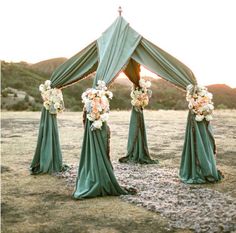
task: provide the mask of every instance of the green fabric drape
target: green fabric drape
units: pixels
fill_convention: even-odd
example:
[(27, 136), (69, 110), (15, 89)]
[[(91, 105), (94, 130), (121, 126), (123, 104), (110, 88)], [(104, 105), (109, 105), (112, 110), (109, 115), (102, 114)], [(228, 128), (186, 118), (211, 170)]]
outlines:
[(129, 26), (129, 24), (125, 21), (123, 17), (119, 16), (115, 21), (102, 35), (97, 41), (99, 53), (99, 63), (94, 81), (94, 86), (96, 85), (98, 80), (102, 80), (108, 85), (119, 73), (123, 69), (124, 69), (130, 58), (132, 54), (136, 48), (141, 38), (141, 36)]
[(179, 174), (182, 181), (186, 183), (201, 183), (214, 182), (218, 181), (222, 179), (221, 173), (217, 170), (214, 156), (215, 148), (215, 144), (210, 123), (205, 120), (201, 122), (196, 122), (195, 117), (191, 112), (189, 112), (187, 125), (186, 130), (184, 148), (182, 154), (180, 170)]
[(90, 127), (91, 127), (92, 122), (86, 119), (85, 126), (85, 130), (81, 153), (77, 179), (75, 191), (73, 195), (75, 199), (80, 199), (88, 197), (104, 196), (108, 195), (112, 195), (114, 196), (124, 194), (128, 193), (120, 187), (114, 175), (111, 163), (109, 159), (108, 142), (108, 129), (106, 124), (103, 125), (101, 130), (97, 130), (91, 131)]
[[(127, 148), (127, 152), (126, 156), (119, 159), (120, 162), (127, 162), (131, 161), (137, 163), (146, 164), (151, 163), (155, 163), (155, 161), (150, 158), (147, 142), (145, 123), (143, 113), (143, 111), (139, 112), (138, 112), (133, 108), (132, 108), (130, 121), (129, 128), (128, 141)], [(129, 79), (130, 81), (134, 83), (134, 86), (139, 86), (140, 74), (140, 66), (137, 62), (132, 59), (131, 59), (128, 64), (124, 72)]]
[[(183, 89), (190, 84), (197, 85), (196, 80), (191, 70), (175, 58), (150, 42), (134, 31), (122, 17), (118, 17), (116, 21), (104, 32), (100, 38), (89, 45), (56, 69), (51, 78), (52, 83), (52, 87), (63, 88), (76, 82), (84, 78), (91, 73), (97, 70), (93, 86), (96, 86), (98, 80), (103, 80), (108, 86), (121, 70), (125, 70), (129, 73), (129, 68), (138, 63), (144, 66), (164, 79)], [(104, 135), (107, 135), (107, 127), (103, 127), (102, 131), (97, 130), (92, 133), (89, 128), (90, 121), (87, 121), (84, 133), (85, 137), (83, 145), (76, 189), (74, 193), (74, 198), (80, 198), (104, 195), (116, 195), (126, 193), (118, 184), (109, 165), (110, 163), (106, 153), (108, 144), (104, 142)], [(197, 183), (213, 180), (218, 181), (220, 178), (216, 168), (213, 149), (214, 136), (211, 133), (210, 125), (202, 122), (197, 122), (189, 116), (187, 124), (187, 128), (180, 170), (180, 176), (182, 180), (189, 183), (193, 180)], [(56, 116), (43, 109), (42, 111), (37, 146), (31, 166), (31, 170), (33, 174), (52, 172), (59, 171), (62, 167), (62, 163), (58, 131), (56, 121)], [(138, 139), (133, 148), (128, 141), (128, 151), (135, 151), (135, 156), (144, 150), (146, 142), (146, 135), (143, 114), (135, 113), (132, 109), (131, 126), (135, 121), (137, 125), (141, 122), (144, 127), (138, 133)], [(135, 75), (135, 69), (133, 75), (128, 75), (131, 81), (137, 85), (139, 76)], [(130, 138), (131, 142), (135, 138), (134, 129), (130, 127)], [(192, 130), (194, 127), (194, 134)]]
[[(59, 172), (62, 168), (62, 158), (59, 139), (56, 116), (51, 114), (44, 108), (42, 110), (37, 145), (33, 160), (31, 164), (30, 169), (32, 174)], [(52, 75), (51, 79), (52, 87), (62, 88), (70, 84), (78, 81), (85, 77), (90, 73), (95, 71), (98, 58), (97, 57), (97, 52), (96, 43), (94, 42), (88, 46), (56, 69)]]
[(125, 70), (124, 71), (125, 74), (134, 85), (138, 87), (139, 86), (140, 74), (140, 64), (138, 64), (135, 60), (131, 59), (130, 60)]
[(138, 112), (132, 107), (130, 123), (129, 130), (128, 139), (127, 150), (127, 154), (126, 156), (119, 159), (120, 162), (133, 162), (143, 164), (150, 164), (157, 163), (157, 161), (151, 159), (148, 148), (147, 141), (145, 124), (144, 119), (143, 111)]
[(191, 70), (182, 63), (172, 56), (166, 52), (150, 42), (143, 37), (132, 56), (135, 61), (144, 66), (154, 73), (166, 80), (183, 89), (190, 84), (195, 84), (197, 83), (194, 75)]
[[(81, 158), (79, 166), (76, 189), (73, 196), (78, 199), (87, 197), (91, 197), (109, 195), (119, 195), (127, 193), (119, 185), (113, 173), (111, 164), (106, 153), (108, 145), (105, 142), (104, 135), (108, 134), (107, 127), (103, 127), (102, 132), (99, 130), (91, 131), (90, 127), (91, 122), (87, 120), (84, 135), (84, 139), (82, 147)], [(98, 80), (103, 80), (108, 86), (126, 64), (141, 38), (141, 36), (131, 29), (126, 21), (122, 17), (118, 17), (116, 21), (103, 34), (97, 41), (99, 54), (99, 62), (93, 86), (95, 87)]]
[[(203, 183), (221, 180), (221, 175), (217, 170), (214, 156), (214, 149), (212, 146), (214, 138), (211, 132), (211, 127), (209, 123), (196, 122), (192, 115), (192, 117), (188, 117), (187, 126), (181, 162), (180, 169), (180, 174), (181, 180), (187, 183)], [(198, 85), (195, 77), (191, 70), (175, 58), (150, 42), (143, 37), (132, 56), (132, 59), (141, 64), (164, 79), (172, 83), (178, 87), (185, 90), (185, 89), (189, 84)], [(194, 127), (195, 133), (191, 131)]]
[(62, 158), (59, 140), (56, 115), (53, 115), (49, 113), (49, 111), (44, 108), (43, 107), (41, 118), (39, 132), (37, 145), (35, 153), (30, 169), (32, 174), (45, 173), (50, 173), (54, 172), (59, 171), (62, 169)]
[(51, 77), (52, 85), (52, 87), (62, 88), (66, 86), (76, 82), (84, 78), (88, 75), (96, 70), (98, 63), (98, 53), (97, 48), (96, 41), (94, 41), (81, 51), (72, 57), (54, 71)]

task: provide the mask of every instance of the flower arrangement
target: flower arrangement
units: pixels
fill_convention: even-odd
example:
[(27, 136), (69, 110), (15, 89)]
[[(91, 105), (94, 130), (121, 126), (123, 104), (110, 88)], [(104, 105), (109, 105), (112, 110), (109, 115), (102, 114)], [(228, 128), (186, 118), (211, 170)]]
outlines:
[(136, 111), (140, 111), (144, 109), (144, 107), (148, 105), (149, 101), (150, 96), (151, 98), (152, 92), (149, 88), (151, 87), (151, 82), (149, 81), (145, 81), (144, 79), (140, 79), (139, 82), (139, 87), (133, 87), (130, 95), (132, 99), (131, 102), (131, 103), (134, 107)]
[(186, 100), (189, 102), (188, 106), (191, 111), (195, 114), (195, 117), (196, 121), (203, 121), (201, 120), (206, 119), (208, 121), (209, 121), (213, 119), (212, 115), (214, 108), (213, 102), (212, 101), (213, 95), (209, 92), (208, 92), (206, 87), (202, 86), (194, 86), (190, 84), (191, 85), (188, 85), (186, 89), (187, 89)]
[(93, 122), (91, 128), (91, 130), (101, 129), (103, 124), (103, 122), (107, 121), (109, 117), (109, 109), (110, 111), (109, 104), (109, 99), (112, 99), (113, 95), (112, 92), (108, 91), (106, 85), (104, 81), (99, 80), (97, 84), (96, 88), (90, 88), (85, 91), (82, 95), (82, 101), (84, 104), (84, 108), (86, 109), (88, 121), (89, 120)]
[(51, 88), (51, 82), (50, 80), (46, 80), (45, 83), (40, 85), (39, 88), (42, 97), (44, 102), (43, 104), (46, 109), (52, 114), (56, 114), (64, 111), (64, 105), (63, 96), (61, 90), (56, 88)]

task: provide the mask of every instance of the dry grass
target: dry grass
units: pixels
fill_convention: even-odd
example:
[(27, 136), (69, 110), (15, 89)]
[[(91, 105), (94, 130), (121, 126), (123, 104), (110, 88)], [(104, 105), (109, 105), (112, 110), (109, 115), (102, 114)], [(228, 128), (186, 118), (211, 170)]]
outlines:
[[(2, 112), (2, 136), (1, 140), (2, 166), (2, 232), (15, 232), (19, 233), (38, 232), (100, 232), (104, 233), (129, 232), (167, 232), (168, 220), (157, 214), (124, 202), (117, 197), (94, 198), (82, 201), (75, 201), (70, 198), (73, 190), (65, 186), (65, 181), (49, 175), (30, 176), (28, 169), (32, 159), (36, 145), (40, 113), (22, 112)], [(152, 157), (159, 159), (161, 167), (179, 167), (187, 115), (187, 111), (145, 111), (145, 116), (149, 147)], [(218, 151), (218, 167), (226, 174), (223, 182), (207, 186), (235, 197), (236, 175), (236, 110), (226, 110), (224, 111), (215, 111), (215, 118), (213, 123)], [(72, 113), (68, 112), (58, 116), (62, 152), (65, 163), (78, 164), (83, 135), (82, 113)], [(111, 149), (112, 160), (116, 160), (125, 155), (128, 132), (130, 112), (111, 112), (110, 124), (112, 132)], [(177, 230), (174, 232), (191, 232), (187, 230)]]

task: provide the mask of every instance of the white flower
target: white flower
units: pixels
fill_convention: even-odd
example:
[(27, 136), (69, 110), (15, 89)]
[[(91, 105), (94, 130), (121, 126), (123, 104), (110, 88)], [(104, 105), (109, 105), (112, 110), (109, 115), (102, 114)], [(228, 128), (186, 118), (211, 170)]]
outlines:
[(187, 92), (186, 99), (188, 101), (190, 101), (192, 98), (192, 96), (188, 93)]
[(108, 121), (109, 117), (109, 114), (107, 113), (103, 113), (105, 114), (101, 114), (100, 117), (101, 121), (103, 122)]
[(44, 84), (45, 84), (46, 88), (49, 89), (51, 88), (51, 81), (50, 80), (46, 80)]
[(136, 106), (136, 102), (137, 102), (134, 98), (132, 101), (131, 99), (131, 104), (134, 106)]
[(93, 121), (97, 120), (96, 119), (95, 117), (90, 114), (87, 115), (88, 120)]
[(134, 91), (134, 95), (137, 96), (141, 95), (142, 94), (142, 90), (137, 90), (139, 89), (135, 90)]
[(51, 101), (55, 103), (55, 101), (56, 103), (58, 99), (57, 96), (53, 95), (51, 95), (50, 98)]
[(204, 96), (206, 96), (208, 92), (207, 91), (202, 89), (198, 94), (203, 97)]
[(145, 80), (144, 79), (140, 79), (139, 82), (140, 87), (145, 88)]
[(45, 88), (43, 84), (42, 83), (39, 87), (39, 91), (42, 92), (46, 91), (45, 90)]
[(193, 108), (193, 104), (190, 102), (189, 101), (188, 108), (191, 109)]
[(205, 118), (207, 121), (211, 121), (213, 119), (212, 115), (209, 114), (205, 116)]
[(106, 83), (104, 81), (100, 80), (98, 80), (97, 84), (97, 88), (95, 89), (103, 90), (107, 90)]
[(96, 93), (97, 95), (97, 90), (96, 89), (92, 89), (91, 93), (95, 95)]
[(113, 97), (113, 93), (110, 91), (105, 92), (107, 93), (109, 99), (112, 99)]
[(214, 110), (214, 106), (211, 102), (209, 105), (208, 103), (208, 106), (210, 110)]
[(202, 112), (210, 110), (209, 109), (209, 105), (208, 104), (203, 106), (202, 107), (201, 109), (203, 110), (201, 110)]
[(199, 85), (197, 87), (197, 91), (200, 92), (204, 90), (207, 91), (207, 88), (203, 86)]
[(202, 112), (207, 110), (204, 110), (204, 106), (197, 108), (195, 108), (195, 112), (200, 114), (204, 113)]
[(203, 120), (204, 119), (204, 115), (196, 115), (195, 120), (199, 122)]
[(97, 85), (100, 86), (105, 86), (106, 85), (104, 81), (100, 80), (98, 80)]
[(97, 129), (101, 129), (102, 125), (102, 121), (100, 120), (95, 120), (92, 125), (94, 126), (92, 127), (95, 127)]
[(145, 81), (144, 79), (140, 79), (139, 82), (139, 86), (144, 89), (152, 87), (151, 86), (151, 82), (149, 81)]
[(150, 81), (146, 81), (146, 88), (150, 88), (151, 86), (151, 82)]
[(212, 93), (209, 92), (208, 91), (206, 96), (211, 100), (213, 97)]
[(54, 108), (57, 109), (61, 108), (61, 104), (58, 102), (57, 102), (54, 104)]
[(187, 86), (186, 89), (188, 92), (191, 92), (193, 88), (193, 85), (191, 84)]
[(44, 103), (43, 104), (46, 110), (49, 110), (51, 103), (50, 101), (44, 101)]

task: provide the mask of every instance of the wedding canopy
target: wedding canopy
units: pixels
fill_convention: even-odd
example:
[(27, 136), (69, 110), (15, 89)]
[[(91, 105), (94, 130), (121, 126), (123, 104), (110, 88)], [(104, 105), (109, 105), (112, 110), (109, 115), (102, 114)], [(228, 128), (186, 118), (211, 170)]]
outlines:
[[(96, 75), (93, 84), (94, 88), (99, 80), (103, 80), (107, 86), (123, 71), (134, 85), (138, 87), (140, 76), (139, 72), (141, 64), (154, 73), (178, 87), (184, 90), (190, 84), (196, 86), (197, 82), (194, 75), (191, 70), (175, 58), (152, 43), (133, 30), (122, 16), (119, 16), (111, 26), (96, 40), (56, 69), (51, 78), (52, 86), (61, 89), (78, 82), (96, 70)], [(111, 163), (108, 156), (109, 150), (109, 132), (108, 125), (104, 124), (101, 130), (90, 131), (91, 121), (86, 120), (76, 187), (74, 194), (75, 198), (93, 197), (97, 196), (126, 194), (128, 192), (120, 187), (114, 175)], [(189, 112), (180, 168), (180, 179), (187, 183), (203, 183), (221, 180), (221, 177), (217, 170), (214, 157), (215, 149), (215, 143), (211, 128), (210, 123), (206, 121), (197, 122), (191, 112)], [(48, 113), (50, 112), (43, 107), (42, 111), (37, 146), (31, 166), (32, 174), (56, 172), (62, 170), (62, 158), (59, 140), (56, 115)], [(140, 163), (154, 163), (149, 154), (147, 143), (145, 125), (143, 112), (137, 112), (132, 108), (127, 149), (127, 156), (120, 159), (121, 162), (132, 161)]]

